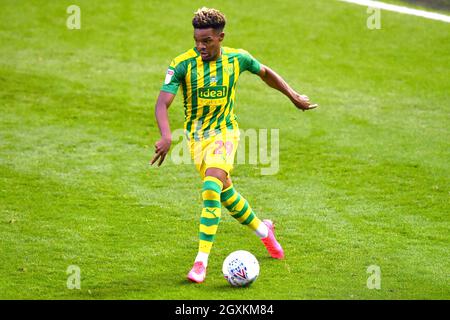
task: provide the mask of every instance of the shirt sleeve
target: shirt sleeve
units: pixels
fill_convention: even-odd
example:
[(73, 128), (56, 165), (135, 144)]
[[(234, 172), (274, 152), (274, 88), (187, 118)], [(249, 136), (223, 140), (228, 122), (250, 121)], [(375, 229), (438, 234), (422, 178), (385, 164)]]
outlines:
[(166, 72), (165, 79), (163, 84), (161, 88), (161, 91), (170, 92), (168, 93), (176, 94), (180, 85), (183, 76), (180, 64), (179, 63), (176, 67), (174, 61), (172, 61)]
[(247, 70), (254, 74), (258, 74), (261, 68), (261, 65), (259, 61), (254, 58), (251, 54), (244, 50), (241, 50), (242, 64), (242, 69), (241, 67), (242, 72)]

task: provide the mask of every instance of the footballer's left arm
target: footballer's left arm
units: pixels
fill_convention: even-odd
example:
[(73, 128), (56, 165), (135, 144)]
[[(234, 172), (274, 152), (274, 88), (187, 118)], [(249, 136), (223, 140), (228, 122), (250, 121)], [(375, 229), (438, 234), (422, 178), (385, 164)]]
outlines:
[(304, 111), (316, 108), (318, 105), (310, 102), (308, 97), (300, 94), (291, 88), (283, 78), (270, 68), (266, 66), (261, 64), (261, 68), (258, 74), (263, 81), (272, 88), (276, 89), (286, 95), (296, 107)]

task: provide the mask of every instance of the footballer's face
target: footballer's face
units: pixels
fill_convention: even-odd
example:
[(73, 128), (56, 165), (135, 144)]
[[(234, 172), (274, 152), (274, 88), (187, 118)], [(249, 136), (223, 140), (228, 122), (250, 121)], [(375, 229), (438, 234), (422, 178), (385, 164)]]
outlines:
[(221, 42), (224, 38), (224, 32), (219, 32), (211, 28), (206, 29), (194, 29), (194, 38), (197, 50), (200, 52), (203, 61), (212, 61), (217, 59), (220, 55)]

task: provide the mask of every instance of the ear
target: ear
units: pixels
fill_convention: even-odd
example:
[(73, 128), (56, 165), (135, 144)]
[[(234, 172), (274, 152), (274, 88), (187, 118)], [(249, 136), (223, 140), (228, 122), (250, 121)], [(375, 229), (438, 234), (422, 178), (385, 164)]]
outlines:
[(224, 37), (225, 37), (225, 33), (223, 32), (222, 31), (219, 35), (219, 40), (220, 42), (223, 41)]

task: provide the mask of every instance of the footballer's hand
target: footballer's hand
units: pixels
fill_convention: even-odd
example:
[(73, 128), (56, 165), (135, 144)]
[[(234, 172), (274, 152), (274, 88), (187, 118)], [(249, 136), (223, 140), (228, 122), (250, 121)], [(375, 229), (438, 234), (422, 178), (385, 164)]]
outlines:
[(314, 109), (318, 107), (318, 104), (312, 104), (309, 99), (306, 95), (301, 95), (297, 93), (294, 93), (293, 98), (292, 96), (291, 100), (295, 106), (299, 109), (303, 111)]
[(155, 143), (155, 154), (153, 158), (150, 163), (152, 166), (157, 160), (158, 162), (158, 167), (162, 164), (170, 148), (171, 144), (171, 138), (162, 137), (160, 140)]

